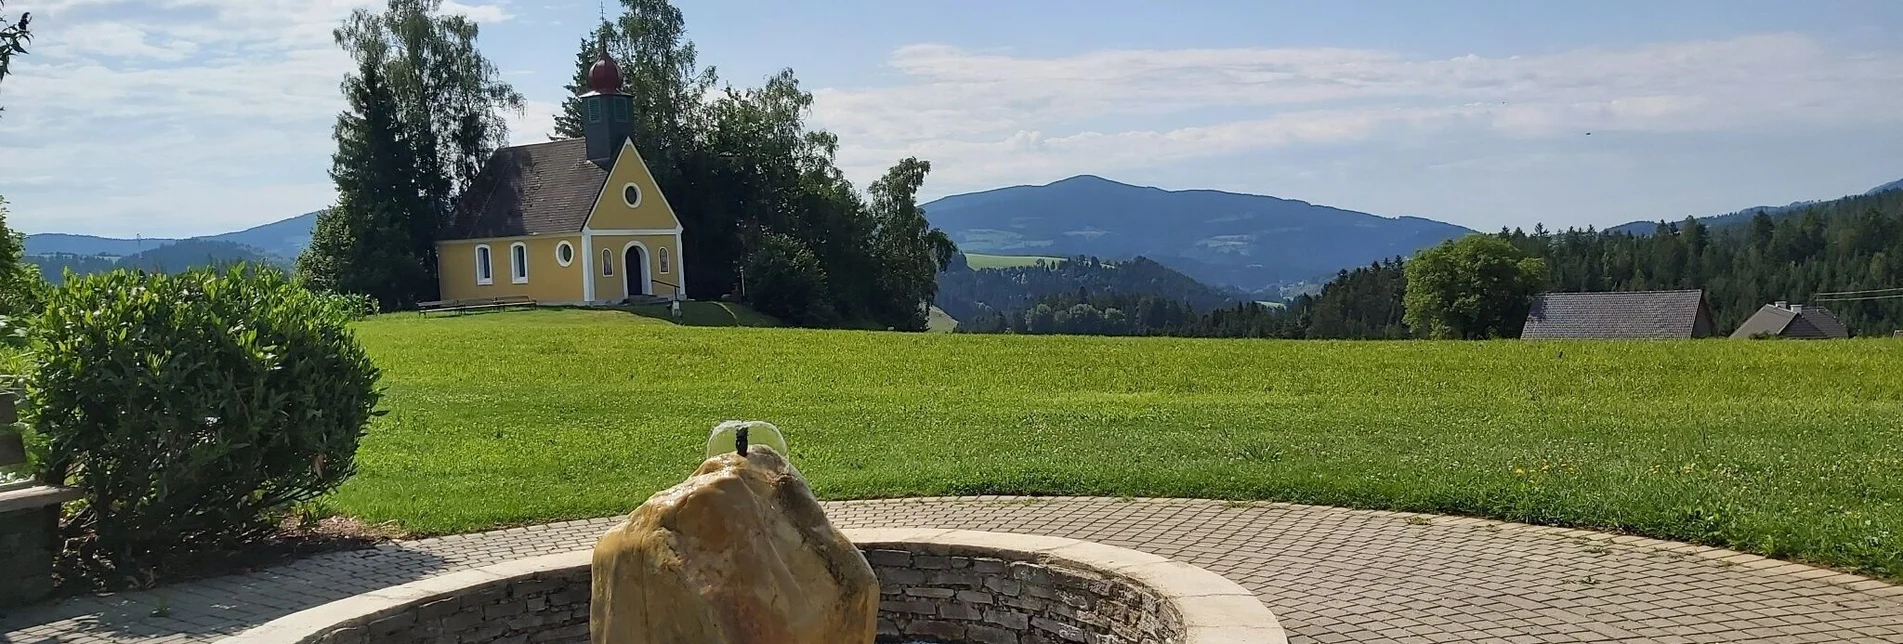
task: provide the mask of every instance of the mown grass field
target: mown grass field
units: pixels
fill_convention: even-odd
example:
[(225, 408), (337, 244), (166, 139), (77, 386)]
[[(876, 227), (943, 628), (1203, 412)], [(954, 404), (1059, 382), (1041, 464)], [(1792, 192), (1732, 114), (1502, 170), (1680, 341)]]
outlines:
[(1049, 256), (1027, 256), (976, 254), (966, 253), (968, 266), (973, 269), (989, 269), (1033, 266), (1041, 261), (1047, 264), (1054, 264), (1064, 262), (1065, 258)]
[(1474, 515), (1546, 524), (1585, 526), (1719, 545), (1903, 579), (1903, 341), (1789, 342), (1346, 342), (999, 336), (680, 327), (622, 312), (529, 311), (435, 319), (391, 315), (359, 323), (358, 332), (386, 373), (388, 415), (373, 425), (360, 453), (360, 473), (329, 501), (340, 511), (430, 534), (625, 512), (694, 469), (708, 428), (724, 418), (765, 419), (785, 428), (797, 463), (825, 498), (939, 494), (1076, 494), (1259, 499)]

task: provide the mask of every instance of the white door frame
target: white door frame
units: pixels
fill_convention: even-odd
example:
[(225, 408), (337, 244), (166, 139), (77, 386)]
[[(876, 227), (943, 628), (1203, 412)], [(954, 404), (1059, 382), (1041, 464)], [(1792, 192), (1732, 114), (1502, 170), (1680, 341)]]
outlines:
[[(621, 252), (621, 259), (625, 273), (622, 280), (624, 287), (625, 297), (633, 297), (637, 295), (651, 295), (653, 280), (650, 274), (651, 251), (639, 239), (626, 243)], [(639, 262), (639, 274), (642, 293), (625, 292), (628, 278), (635, 275), (633, 266), (629, 266), (628, 255), (628, 249), (639, 247), (642, 251), (641, 261)]]

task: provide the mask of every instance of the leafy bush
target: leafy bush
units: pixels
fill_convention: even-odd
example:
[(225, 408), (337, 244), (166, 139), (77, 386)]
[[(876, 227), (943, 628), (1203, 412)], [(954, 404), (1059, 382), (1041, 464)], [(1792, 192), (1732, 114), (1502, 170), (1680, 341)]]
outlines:
[(346, 309), (289, 281), (281, 272), (234, 269), (222, 273), (202, 270), (167, 276), (121, 271), (82, 278), (50, 293), (41, 318), (28, 394), (38, 431), (50, 441), (48, 465), (53, 473), (68, 473), (85, 497), (66, 525), (83, 561), (124, 568), (160, 565), (171, 555), (228, 547), (269, 535), (273, 516), (294, 504), (331, 491), (353, 473), (358, 441), (380, 398), (378, 373), (349, 329)]
[(318, 297), (341, 312), (350, 320), (359, 320), (379, 313), (380, 309), (377, 301), (374, 297), (364, 294), (346, 293), (318, 292)]

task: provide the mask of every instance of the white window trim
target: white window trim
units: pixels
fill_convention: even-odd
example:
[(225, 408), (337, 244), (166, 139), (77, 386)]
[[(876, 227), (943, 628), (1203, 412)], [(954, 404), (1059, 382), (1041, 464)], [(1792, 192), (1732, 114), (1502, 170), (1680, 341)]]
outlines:
[(659, 274), (666, 275), (670, 273), (671, 266), (673, 259), (667, 246), (660, 246), (656, 251), (658, 254), (656, 260), (659, 270)]
[[(575, 258), (575, 252), (574, 247), (569, 241), (562, 241), (557, 244), (556, 253), (556, 258), (559, 265), (563, 267), (568, 267), (572, 265)], [(568, 259), (564, 262), (563, 255), (564, 248), (568, 253)]]
[(603, 262), (601, 269), (601, 277), (613, 277), (615, 274), (613, 251), (611, 248), (602, 248)]
[[(645, 198), (646, 191), (636, 182), (628, 182), (621, 187), (621, 191), (624, 203), (632, 208), (638, 208)], [(626, 201), (626, 192), (629, 187), (635, 188), (636, 192), (636, 199), (632, 202)]]
[[(521, 242), (517, 242), (510, 245), (511, 284), (525, 284), (529, 282), (529, 273), (527, 264), (528, 256), (526, 244)], [(517, 250), (520, 249), (519, 260)]]
[(476, 285), (493, 285), (493, 270), (492, 251), (490, 246), (486, 244), (477, 244), (475, 254)]

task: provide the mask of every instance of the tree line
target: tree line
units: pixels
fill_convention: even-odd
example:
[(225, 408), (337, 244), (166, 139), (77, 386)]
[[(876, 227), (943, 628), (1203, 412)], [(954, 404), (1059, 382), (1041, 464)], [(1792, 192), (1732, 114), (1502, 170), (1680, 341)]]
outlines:
[[(1807, 302), (1818, 293), (1903, 287), (1903, 189), (1824, 202), (1777, 215), (1760, 212), (1740, 224), (1712, 227), (1692, 217), (1677, 223), (1660, 223), (1649, 236), (1588, 228), (1551, 232), (1537, 225), (1531, 233), (1516, 228), (1450, 241), (1408, 258), (1396, 257), (1338, 273), (1316, 293), (1291, 297), (1283, 308), (1226, 304), (1189, 306), (1174, 298), (1124, 294), (1044, 293), (1011, 310), (983, 312), (959, 327), (969, 332), (1359, 339), (1518, 337), (1533, 295), (1545, 291), (1575, 292), (1703, 289), (1719, 331), (1732, 330), (1764, 305), (1776, 301)], [(1903, 298), (1821, 302), (1858, 335), (1886, 335), (1903, 327)]]
[[(702, 297), (737, 297), (790, 324), (924, 330), (938, 272), (949, 263), (956, 248), (946, 235), (928, 224), (916, 200), (931, 164), (915, 158), (902, 159), (861, 194), (835, 165), (838, 138), (805, 124), (813, 99), (788, 68), (754, 89), (722, 85), (713, 67), (701, 65), (680, 11), (667, 0), (621, 0), (622, 13), (598, 24), (579, 39), (571, 95), (586, 88), (588, 71), (604, 47), (622, 70), (625, 92), (634, 97), (634, 141), (682, 223), (688, 291)], [(508, 139), (500, 114), (520, 108), (521, 98), (477, 48), (478, 26), (459, 16), (440, 14), (441, 0), (391, 0), (381, 13), (359, 8), (334, 34), (358, 65), (342, 86), (349, 108), (338, 118), (332, 176), (340, 193), (336, 204), (319, 217), (310, 250), (298, 260), (298, 274), (315, 287), (372, 295), (384, 308), (406, 308), (437, 296), (434, 244), (456, 196), (476, 177), (490, 153)], [(554, 121), (554, 138), (582, 137), (581, 103), (572, 95)]]

